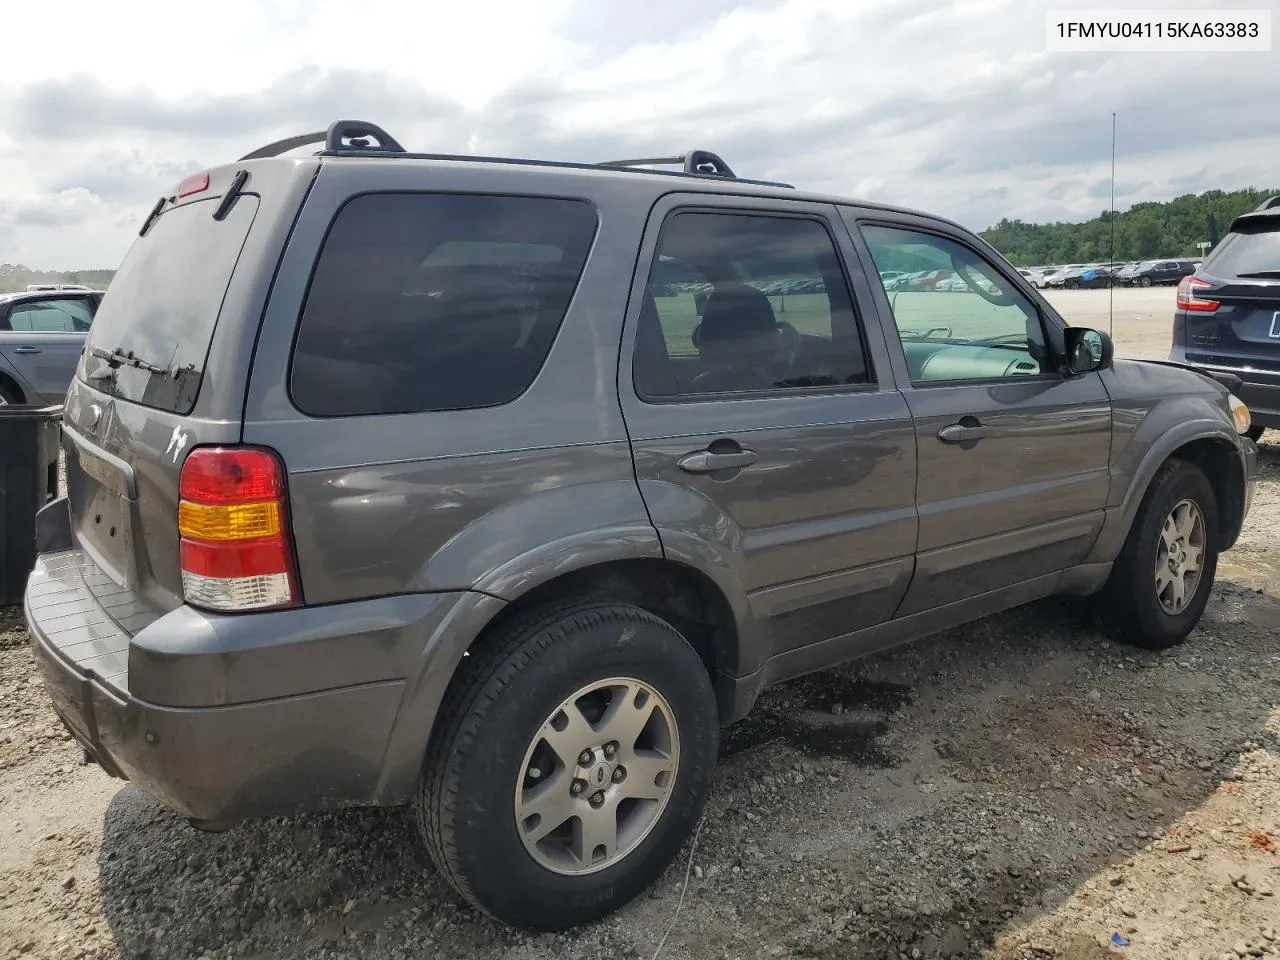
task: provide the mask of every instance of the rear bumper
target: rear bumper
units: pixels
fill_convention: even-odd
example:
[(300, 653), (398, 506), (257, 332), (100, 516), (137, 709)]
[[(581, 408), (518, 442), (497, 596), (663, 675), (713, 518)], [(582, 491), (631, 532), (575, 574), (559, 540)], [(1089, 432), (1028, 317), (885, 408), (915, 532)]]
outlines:
[(1280, 372), (1259, 369), (1241, 365), (1198, 361), (1194, 356), (1188, 357), (1185, 347), (1175, 345), (1169, 359), (1203, 370), (1230, 373), (1241, 380), (1241, 387), (1235, 392), (1248, 407), (1254, 424), (1268, 428), (1280, 428)]
[[(226, 617), (179, 608), (130, 638), (119, 629), (84, 585), (74, 549), (40, 556), (28, 582), (24, 603), (33, 654), (56, 713), (107, 773), (131, 781), (183, 816), (220, 822), (401, 800), (425, 744), (416, 741), (416, 758), (400, 756), (395, 789), (386, 785), (388, 749), (406, 698), (406, 679), (423, 660), (425, 638), (431, 638), (458, 594), (404, 596), (325, 607)], [(138, 688), (175, 693), (168, 700), (206, 699), (205, 705), (154, 701)], [(336, 657), (349, 682), (338, 684), (332, 668)]]

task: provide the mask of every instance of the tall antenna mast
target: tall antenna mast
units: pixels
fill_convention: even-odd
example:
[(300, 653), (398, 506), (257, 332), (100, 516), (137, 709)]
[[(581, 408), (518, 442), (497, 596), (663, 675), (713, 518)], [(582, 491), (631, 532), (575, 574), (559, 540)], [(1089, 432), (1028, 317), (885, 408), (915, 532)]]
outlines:
[(1109, 300), (1108, 335), (1113, 335), (1115, 265), (1115, 162), (1116, 140), (1116, 115), (1114, 111), (1112, 115), (1111, 158), (1110, 212), (1110, 234), (1109, 279), (1108, 284)]

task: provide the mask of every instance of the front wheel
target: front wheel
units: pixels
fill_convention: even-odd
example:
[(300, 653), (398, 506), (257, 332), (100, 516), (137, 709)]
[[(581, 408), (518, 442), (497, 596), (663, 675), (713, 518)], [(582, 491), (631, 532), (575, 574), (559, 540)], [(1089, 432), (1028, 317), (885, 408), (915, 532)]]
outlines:
[(535, 611), (511, 623), (464, 664), (442, 709), (414, 806), (432, 860), (461, 896), (499, 920), (523, 928), (554, 931), (588, 922), (619, 908), (651, 885), (676, 856), (700, 816), (710, 788), (718, 746), (718, 715), (707, 669), (687, 641), (665, 620), (628, 605), (588, 602)]
[(1196, 626), (1206, 605), (1216, 573), (1220, 533), (1218, 507), (1213, 487), (1201, 469), (1188, 461), (1173, 459), (1163, 465), (1148, 489), (1122, 551), (1115, 563), (1106, 590), (1111, 621), (1119, 641), (1151, 649), (1164, 649), (1182, 642)]
[(1144, 287), (1148, 287), (1152, 286), (1152, 281), (1150, 277), (1141, 277), (1138, 281), (1139, 286)]

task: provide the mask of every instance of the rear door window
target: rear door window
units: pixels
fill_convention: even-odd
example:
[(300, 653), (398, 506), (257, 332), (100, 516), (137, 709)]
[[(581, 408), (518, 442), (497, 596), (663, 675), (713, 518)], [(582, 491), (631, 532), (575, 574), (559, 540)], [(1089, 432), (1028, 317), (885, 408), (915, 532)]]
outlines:
[(164, 213), (134, 243), (100, 303), (87, 341), (80, 378), (101, 390), (130, 401), (184, 415), (193, 408), (224, 297), (258, 207), (258, 198), (243, 193), (223, 220), (215, 221), (212, 216), (219, 198), (183, 204)]
[(21, 302), (12, 308), (9, 318), (9, 328), (14, 331), (82, 333), (89, 329), (92, 321), (92, 309), (89, 301), (82, 298), (64, 298)]
[(293, 402), (310, 416), (351, 416), (483, 408), (511, 402), (531, 385), (550, 350), (583, 269), (597, 224), (595, 208), (582, 200), (468, 195), (382, 193), (358, 196), (343, 206), (324, 241), (302, 312), (290, 378)]

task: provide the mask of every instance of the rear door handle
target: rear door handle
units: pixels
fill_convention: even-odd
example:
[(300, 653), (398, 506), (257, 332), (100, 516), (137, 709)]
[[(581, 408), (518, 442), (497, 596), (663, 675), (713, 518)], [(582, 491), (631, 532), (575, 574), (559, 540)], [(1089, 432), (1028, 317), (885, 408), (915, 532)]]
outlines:
[(702, 474), (725, 470), (741, 469), (756, 462), (758, 458), (757, 452), (745, 448), (737, 451), (719, 453), (708, 450), (699, 451), (686, 455), (678, 461), (679, 468), (687, 473)]
[(15, 348), (12, 352), (18, 355), (31, 355), (38, 354), (42, 352), (39, 348), (31, 346), (20, 346)]
[(939, 440), (945, 443), (954, 444), (973, 442), (992, 436), (994, 432), (991, 428), (976, 422), (972, 423), (962, 423), (952, 424), (942, 428), (937, 435)]

